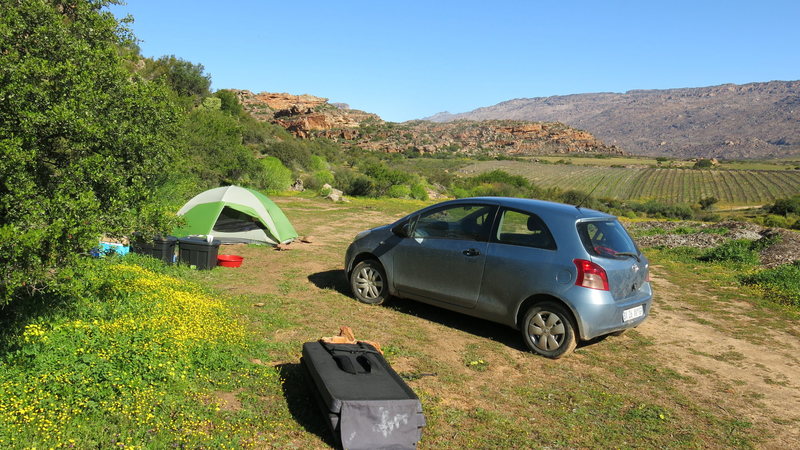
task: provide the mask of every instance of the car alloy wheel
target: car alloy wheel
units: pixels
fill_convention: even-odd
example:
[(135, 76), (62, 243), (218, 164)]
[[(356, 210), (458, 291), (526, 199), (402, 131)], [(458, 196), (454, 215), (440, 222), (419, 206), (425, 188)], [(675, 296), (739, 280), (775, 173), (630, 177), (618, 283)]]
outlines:
[(548, 302), (536, 305), (530, 308), (524, 318), (521, 329), (525, 343), (533, 352), (550, 358), (557, 359), (574, 350), (576, 343), (575, 333), (571, 318), (564, 308), (557, 304)]
[(381, 264), (373, 260), (366, 260), (359, 263), (353, 270), (351, 276), (351, 285), (354, 295), (359, 301), (370, 304), (381, 304), (388, 296), (388, 288), (386, 285), (386, 279), (385, 272)]

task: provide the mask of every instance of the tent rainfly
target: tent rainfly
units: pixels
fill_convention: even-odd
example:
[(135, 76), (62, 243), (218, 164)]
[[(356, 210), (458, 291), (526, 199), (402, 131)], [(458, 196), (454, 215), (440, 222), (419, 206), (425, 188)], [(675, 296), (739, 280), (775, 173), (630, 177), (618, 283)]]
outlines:
[(186, 219), (186, 225), (175, 230), (173, 234), (179, 237), (194, 235), (211, 235), (223, 243), (267, 243), (272, 244), (287, 243), (299, 236), (287, 218), (277, 205), (264, 195), (257, 191), (236, 186), (227, 186), (208, 190), (199, 194), (187, 202), (177, 213)]

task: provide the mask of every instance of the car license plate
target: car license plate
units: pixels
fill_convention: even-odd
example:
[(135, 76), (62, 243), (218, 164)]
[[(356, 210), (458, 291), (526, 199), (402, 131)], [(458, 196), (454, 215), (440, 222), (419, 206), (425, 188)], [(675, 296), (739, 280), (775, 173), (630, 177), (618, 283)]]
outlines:
[(629, 309), (623, 311), (623, 320), (626, 322), (637, 318), (643, 316), (644, 312), (643, 311), (643, 306), (639, 304), (639, 306)]

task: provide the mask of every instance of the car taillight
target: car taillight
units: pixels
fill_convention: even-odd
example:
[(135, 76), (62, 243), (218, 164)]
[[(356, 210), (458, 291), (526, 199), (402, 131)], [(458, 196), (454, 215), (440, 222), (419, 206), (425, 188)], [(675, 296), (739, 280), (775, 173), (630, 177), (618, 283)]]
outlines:
[(574, 259), (573, 261), (577, 269), (576, 285), (588, 288), (608, 291), (609, 289), (608, 278), (605, 270), (599, 265), (587, 260), (579, 259)]

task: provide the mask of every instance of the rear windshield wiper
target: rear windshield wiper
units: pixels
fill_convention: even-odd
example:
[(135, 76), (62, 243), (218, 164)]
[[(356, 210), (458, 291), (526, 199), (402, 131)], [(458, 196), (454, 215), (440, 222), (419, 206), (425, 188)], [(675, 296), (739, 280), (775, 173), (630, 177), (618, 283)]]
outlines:
[(617, 252), (616, 251), (615, 256), (629, 256), (633, 257), (638, 261), (636, 262), (641, 262), (640, 258), (638, 254), (633, 252)]

